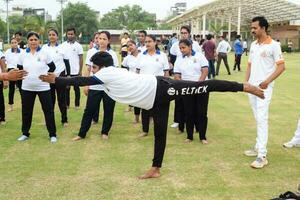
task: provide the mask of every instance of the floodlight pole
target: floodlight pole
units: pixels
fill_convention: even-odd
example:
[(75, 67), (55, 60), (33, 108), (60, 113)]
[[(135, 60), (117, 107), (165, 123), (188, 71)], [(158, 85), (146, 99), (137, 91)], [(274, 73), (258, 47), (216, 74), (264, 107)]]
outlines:
[(63, 3), (67, 2), (67, 0), (58, 0), (56, 1), (61, 3), (61, 41), (63, 42), (64, 41), (63, 36), (64, 32), (63, 17)]
[(10, 42), (10, 33), (9, 22), (9, 18), (8, 9), (9, 1), (13, 1), (11, 0), (5, 0), (6, 4), (6, 9), (7, 7), (6, 12), (6, 16), (7, 30), (7, 44), (11, 43)]

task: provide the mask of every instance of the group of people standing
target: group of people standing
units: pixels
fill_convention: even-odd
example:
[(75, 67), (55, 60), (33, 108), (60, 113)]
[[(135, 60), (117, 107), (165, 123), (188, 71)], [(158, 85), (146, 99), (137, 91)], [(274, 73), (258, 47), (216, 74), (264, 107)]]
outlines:
[[(68, 126), (67, 110), (70, 105), (70, 89), (69, 85), (73, 85), (75, 93), (75, 108), (80, 107), (80, 91), (79, 86), (85, 86), (84, 90), (87, 100), (78, 135), (72, 140), (77, 141), (85, 138), (92, 123), (98, 123), (100, 103), (103, 99), (103, 121), (101, 133), (103, 139), (107, 139), (113, 123), (115, 101), (120, 101), (134, 107), (135, 122), (139, 122), (139, 117), (141, 112), (142, 129), (141, 136), (148, 136), (151, 117), (154, 121), (155, 148), (152, 168), (141, 178), (151, 178), (158, 177), (164, 154), (170, 101), (175, 99), (174, 122), (173, 127), (178, 128), (180, 132), (187, 131), (186, 143), (192, 142), (194, 129), (198, 132), (200, 140), (204, 145), (208, 143), (206, 136), (208, 120), (207, 114), (210, 91), (244, 91), (250, 93), (249, 98), (257, 125), (257, 138), (255, 148), (245, 151), (245, 155), (258, 157), (250, 164), (254, 168), (261, 168), (268, 164), (266, 147), (268, 135), (268, 110), (272, 95), (274, 80), (284, 71), (285, 66), (281, 51), (280, 46), (267, 35), (268, 23), (264, 17), (257, 17), (252, 20), (251, 31), (257, 39), (251, 45), (245, 82), (249, 82), (252, 86), (223, 81), (207, 80), (218, 75), (221, 60), (223, 60), (229, 75), (230, 71), (227, 60), (227, 53), (232, 49), (223, 36), (217, 48), (211, 35), (207, 35), (207, 40), (200, 46), (198, 42), (191, 40), (191, 30), (189, 26), (182, 26), (180, 30), (180, 40), (173, 40), (168, 54), (158, 48), (157, 38), (143, 30), (138, 32), (138, 43), (128, 37), (122, 42), (121, 53), (123, 58), (120, 66), (118, 60), (116, 52), (111, 49), (110, 42), (111, 34), (105, 30), (94, 34), (93, 44), (87, 53), (85, 64), (87, 69), (83, 71), (83, 48), (76, 40), (76, 32), (74, 28), (66, 29), (67, 41), (61, 44), (58, 43), (59, 34), (54, 28), (48, 31), (48, 43), (40, 47), (39, 35), (31, 31), (27, 36), (27, 48), (23, 50), (15, 37), (11, 38), (11, 48), (7, 50), (5, 54), (0, 53), (1, 63), (1, 72), (5, 72), (5, 65), (8, 69), (9, 73), (1, 73), (0, 80), (6, 81), (11, 80), (10, 87), (9, 104), (13, 106), (13, 92), (15, 79), (24, 79), (17, 82), (22, 100), (22, 134), (17, 140), (22, 141), (29, 139), (34, 105), (36, 96), (38, 96), (41, 103), (51, 143), (57, 142), (54, 114), (54, 108), (56, 96), (61, 114), (61, 122), (63, 126)], [(238, 37), (234, 44), (235, 54), (235, 62), (234, 69), (240, 70), (241, 56), (245, 48)], [(1, 82), (0, 87), (0, 123), (5, 123), (3, 88), (5, 84)], [(299, 146), (299, 132), (289, 143), (284, 144), (285, 147)], [(216, 73), (214, 67), (216, 55), (218, 59)], [(118, 68), (122, 67), (129, 71), (128, 74)], [(174, 75), (175, 80), (169, 79), (170, 75)], [(265, 98), (260, 94), (263, 89)], [(20, 78), (11, 78), (16, 75)], [(55, 85), (57, 79), (60, 83)], [(46, 76), (47, 72), (52, 75)]]

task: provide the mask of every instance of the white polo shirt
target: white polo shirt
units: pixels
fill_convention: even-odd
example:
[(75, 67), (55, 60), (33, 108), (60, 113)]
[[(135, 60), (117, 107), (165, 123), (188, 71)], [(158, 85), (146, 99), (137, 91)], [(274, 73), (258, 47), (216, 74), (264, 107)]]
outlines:
[(146, 51), (147, 50), (146, 45), (141, 46), (141, 44), (138, 44), (138, 48), (137, 48), (140, 53), (142, 53)]
[(192, 55), (190, 56), (183, 56), (177, 57), (176, 61), (174, 65), (174, 73), (176, 74), (180, 74), (182, 80), (195, 81), (199, 81), (199, 79), (202, 73), (200, 69), (208, 67), (208, 62), (205, 56), (201, 53), (192, 51)]
[(218, 46), (216, 50), (217, 53), (226, 53), (226, 54), (230, 52), (231, 51), (231, 47), (229, 43), (227, 41), (223, 40), (218, 44)]
[(22, 84), (22, 90), (33, 91), (45, 91), (50, 90), (50, 87), (49, 83), (44, 82), (39, 79), (39, 76), (47, 74), (49, 68), (47, 64), (53, 62), (50, 55), (39, 47), (35, 53), (35, 54), (30, 53), (30, 49), (28, 48), (24, 51), (21, 53), (18, 64), (23, 66), (23, 69), (28, 72), (28, 75), (23, 79)]
[[(5, 56), (1, 50), (0, 51), (0, 60), (5, 58)], [(2, 73), (2, 69), (0, 65), (0, 73)]]
[(10, 48), (6, 50), (5, 55), (6, 64), (8, 69), (16, 69), (17, 67), (17, 66), (21, 53), (23, 50), (19, 48), (18, 47), (16, 52), (11, 48)]
[(43, 50), (48, 53), (55, 64), (56, 66), (56, 68), (54, 72), (58, 77), (64, 70), (66, 70), (65, 64), (63, 60), (64, 59), (66, 59), (66, 57), (62, 48), (58, 43), (54, 46), (51, 46), (49, 42), (48, 44), (43, 45), (42, 50)]
[(137, 69), (140, 70), (140, 74), (149, 74), (157, 76), (164, 76), (164, 71), (168, 71), (169, 70), (169, 66), (168, 59), (165, 53), (157, 49), (154, 55), (149, 55), (147, 50), (143, 53), (139, 54), (138, 60)]
[[(281, 48), (278, 42), (274, 41), (271, 37), (268, 36), (267, 40), (261, 44), (260, 44), (256, 41), (255, 41), (251, 44), (249, 57), (248, 61), (251, 65), (251, 69), (250, 74), (249, 83), (257, 86), (262, 82), (266, 80), (276, 69), (276, 65), (284, 63), (284, 57), (283, 59)], [(274, 81), (270, 84), (274, 85)]]
[[(90, 60), (92, 56), (96, 54), (98, 52), (99, 52), (98, 48), (94, 48), (96, 47), (93, 48), (88, 50), (86, 57), (86, 65), (90, 66), (94, 65), (93, 64)], [(110, 49), (105, 52), (109, 53), (112, 57), (113, 59), (113, 63), (115, 67), (118, 67), (119, 65), (117, 54), (111, 49)], [(103, 86), (99, 84), (100, 85), (93, 85), (89, 86), (89, 89), (94, 90), (102, 91), (104, 90)], [(93, 75), (92, 71), (91, 73), (90, 71), (90, 75)]]
[(81, 45), (76, 41), (72, 42), (66, 41), (61, 44), (62, 48), (62, 49), (65, 53), (66, 59), (68, 59), (70, 64), (70, 71), (71, 75), (78, 75), (79, 73), (80, 67), (79, 60), (79, 56), (82, 55), (83, 55), (83, 49)]
[(137, 68), (138, 64), (138, 58), (139, 54), (136, 56), (134, 56), (130, 54), (128, 55), (124, 58), (124, 59), (122, 63), (122, 66), (126, 67), (130, 70), (128, 71), (135, 72), (136, 72), (136, 70), (138, 67)]
[(130, 72), (123, 68), (105, 67), (98, 71), (94, 76), (98, 80), (103, 83), (104, 90), (106, 94), (116, 101), (122, 103), (145, 109), (151, 109), (153, 106), (156, 94), (157, 80), (155, 76), (151, 75), (138, 74)]
[[(178, 57), (182, 56), (182, 54), (179, 47), (179, 42), (181, 41), (176, 41), (172, 46), (170, 49), (170, 54), (174, 55)], [(192, 50), (196, 52), (202, 52), (202, 48), (200, 46), (198, 42), (194, 41), (192, 41)]]

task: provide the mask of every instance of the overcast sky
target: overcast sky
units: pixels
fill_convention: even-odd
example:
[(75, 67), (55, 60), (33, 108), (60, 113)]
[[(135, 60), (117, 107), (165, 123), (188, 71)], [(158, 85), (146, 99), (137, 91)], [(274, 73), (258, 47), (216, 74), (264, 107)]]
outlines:
[[(128, 4), (132, 5), (136, 4), (141, 6), (145, 10), (152, 13), (156, 13), (158, 19), (162, 19), (166, 17), (170, 9), (175, 3), (182, 2), (187, 2), (187, 8), (190, 9), (196, 6), (208, 3), (214, 0), (67, 0), (72, 3), (79, 2), (87, 3), (89, 7), (97, 11), (100, 11), (101, 16), (115, 8)], [(45, 8), (54, 19), (60, 10), (60, 3), (57, 2), (57, 0), (13, 0), (9, 3), (12, 5), (19, 5), (26, 8), (28, 7), (37, 8)], [(7, 8), (3, 0), (0, 0), (0, 8), (5, 9)], [(300, 0), (289, 0), (289, 1), (300, 4)]]

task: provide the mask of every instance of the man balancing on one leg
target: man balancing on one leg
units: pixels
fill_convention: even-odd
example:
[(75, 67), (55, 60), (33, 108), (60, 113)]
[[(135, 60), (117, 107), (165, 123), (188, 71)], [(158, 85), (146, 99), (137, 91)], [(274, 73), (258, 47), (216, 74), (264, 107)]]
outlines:
[(139, 178), (143, 179), (150, 178), (156, 178), (160, 176), (160, 169), (162, 164), (165, 148), (170, 101), (174, 100), (174, 99), (191, 95), (201, 95), (201, 94), (215, 91), (222, 92), (236, 92), (241, 91), (253, 94), (259, 96), (260, 98), (264, 98), (263, 91), (257, 87), (251, 85), (247, 83), (243, 84), (235, 82), (216, 80), (212, 80), (200, 82), (184, 81), (173, 80), (169, 78), (151, 75), (145, 75), (132, 73), (124, 69), (112, 67), (113, 63), (112, 57), (107, 52), (98, 52), (91, 59), (93, 64), (92, 68), (93, 76), (89, 77), (56, 77), (55, 74), (41, 75), (40, 79), (45, 82), (54, 83), (60, 86), (69, 85), (83, 86), (88, 85), (102, 84), (106, 93), (115, 101), (149, 110), (153, 114), (154, 126), (154, 135), (155, 139), (154, 146), (154, 155), (152, 167), (151, 169)]

